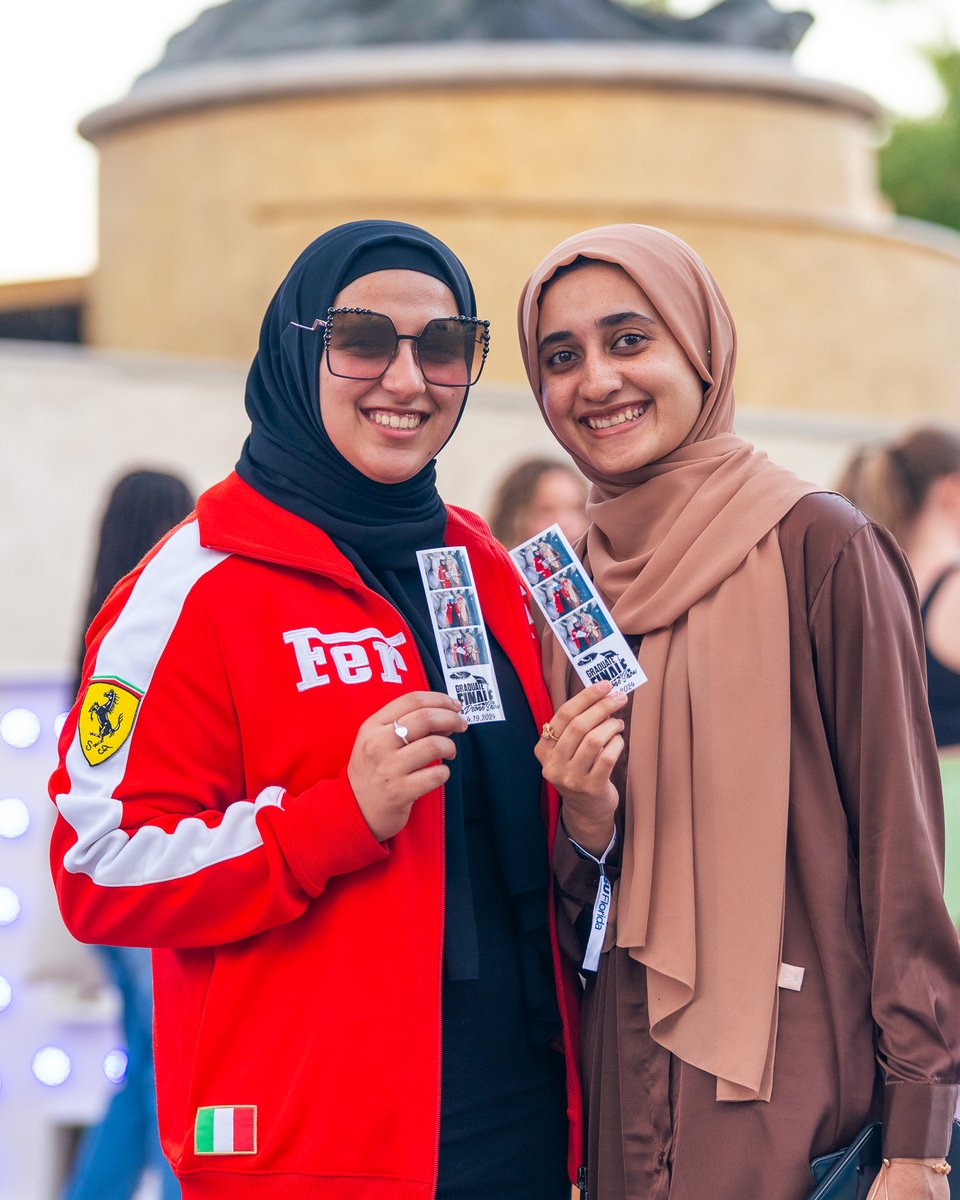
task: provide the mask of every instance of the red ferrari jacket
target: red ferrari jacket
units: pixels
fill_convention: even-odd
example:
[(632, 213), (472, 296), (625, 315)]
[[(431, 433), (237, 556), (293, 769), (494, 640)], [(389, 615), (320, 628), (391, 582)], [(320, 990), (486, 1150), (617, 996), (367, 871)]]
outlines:
[[(263, 498), (234, 475), (201, 496), (196, 514), (171, 533), (113, 592), (91, 629), (81, 696), (64, 728), (50, 792), (59, 809), (52, 840), (53, 872), (66, 925), (83, 942), (154, 946), (156, 1066), (161, 1137), (187, 1199), (430, 1200), (435, 1190), (439, 1120), (441, 962), (444, 901), (442, 788), (416, 801), (406, 828), (383, 845), (373, 837), (353, 797), (345, 771), (359, 724), (394, 697), (429, 685), (410, 632), (393, 606), (365, 586), (325, 533)], [(512, 660), (538, 724), (550, 718), (551, 706), (541, 677), (536, 633), (515, 570), (482, 521), (468, 512), (450, 509), (446, 543), (467, 546), (489, 629)], [(581, 1118), (576, 1069), (576, 982), (561, 964), (554, 931), (555, 972), (564, 1028), (571, 1124), (571, 1175), (578, 1166)], [(544, 811), (552, 840), (558, 813), (557, 795), (545, 788)]]

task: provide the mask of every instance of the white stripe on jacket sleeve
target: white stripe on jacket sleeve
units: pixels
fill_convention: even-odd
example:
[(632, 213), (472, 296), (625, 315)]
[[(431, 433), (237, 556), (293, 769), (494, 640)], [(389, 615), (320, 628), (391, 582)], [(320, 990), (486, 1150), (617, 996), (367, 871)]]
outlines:
[[(60, 813), (76, 832), (77, 841), (64, 857), (64, 868), (71, 873), (88, 875), (95, 884), (107, 887), (137, 886), (188, 877), (203, 868), (241, 856), (263, 844), (254, 816), (261, 807), (281, 804), (285, 789), (278, 787), (265, 788), (254, 801), (236, 801), (228, 807), (221, 821), (212, 828), (197, 818), (183, 818), (171, 833), (146, 824), (131, 835), (120, 828), (123, 804), (113, 795), (124, 777), (131, 743), (136, 735), (136, 716), (133, 729), (123, 745), (107, 760), (91, 768), (81, 751), (79, 735), (74, 738), (65, 758), (72, 790), (55, 798)], [(143, 570), (115, 624), (108, 630), (99, 648), (93, 675), (127, 681), (145, 693), (193, 585), (230, 555), (201, 547), (196, 520), (173, 534)]]

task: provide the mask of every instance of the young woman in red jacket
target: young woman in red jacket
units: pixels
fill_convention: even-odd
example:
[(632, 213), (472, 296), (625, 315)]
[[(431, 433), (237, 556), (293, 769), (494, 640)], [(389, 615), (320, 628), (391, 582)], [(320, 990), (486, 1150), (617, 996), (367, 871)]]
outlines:
[[(435, 487), (434, 457), (453, 433), (486, 354), (487, 336), (464, 267), (440, 241), (413, 226), (371, 220), (338, 227), (311, 243), (294, 264), (268, 308), (245, 394), (252, 428), (235, 473), (201, 497), (196, 510), (112, 594), (90, 629), (81, 695), (64, 730), (51, 792), (58, 806), (51, 859), (65, 921), (81, 940), (154, 947), (157, 1076), (162, 1140), (188, 1200), (314, 1198), (564, 1200), (568, 1144), (579, 1145), (572, 1021), (575, 989), (558, 964), (546, 848), (557, 799), (542, 783), (533, 748), (549, 713), (532, 623), (512, 564), (477, 516), (443, 505)], [(507, 719), (468, 727), (445, 687), (414, 552), (443, 545), (467, 547)]]

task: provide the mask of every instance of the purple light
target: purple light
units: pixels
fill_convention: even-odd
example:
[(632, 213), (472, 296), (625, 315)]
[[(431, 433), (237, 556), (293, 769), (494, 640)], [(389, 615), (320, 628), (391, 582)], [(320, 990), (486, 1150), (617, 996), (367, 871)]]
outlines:
[(103, 1070), (106, 1077), (111, 1083), (119, 1085), (125, 1080), (128, 1062), (128, 1056), (125, 1050), (118, 1047), (108, 1052), (103, 1061)]

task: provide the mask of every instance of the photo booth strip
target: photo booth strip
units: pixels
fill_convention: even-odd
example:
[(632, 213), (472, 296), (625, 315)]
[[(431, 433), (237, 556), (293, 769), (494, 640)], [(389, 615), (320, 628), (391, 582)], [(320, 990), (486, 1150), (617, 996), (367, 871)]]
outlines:
[[(585, 686), (607, 679), (619, 692), (628, 693), (646, 681), (646, 676), (559, 526), (555, 524), (509, 551), (531, 593)], [(569, 607), (575, 599), (581, 602), (575, 607)]]
[[(417, 551), (417, 558), (448, 694), (461, 703), (461, 714), (471, 725), (506, 720), (489, 651), (489, 641), (476, 589), (472, 586), (473, 574), (466, 547), (442, 547)], [(451, 572), (471, 586), (450, 586), (451, 578), (438, 575), (438, 563), (444, 559)]]

